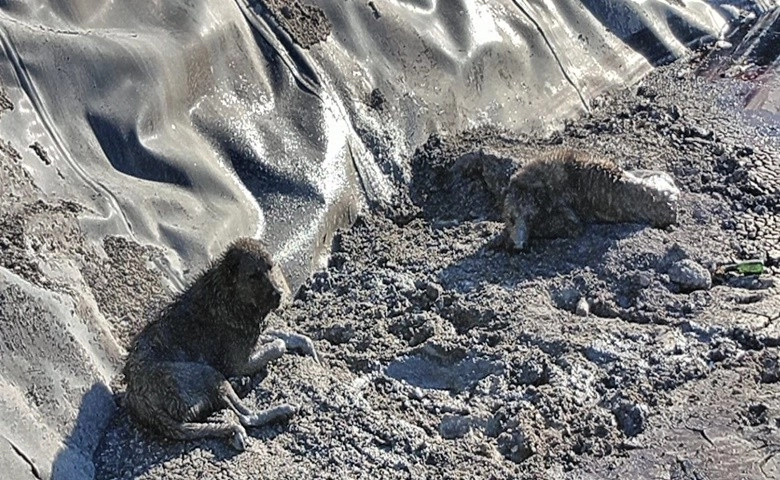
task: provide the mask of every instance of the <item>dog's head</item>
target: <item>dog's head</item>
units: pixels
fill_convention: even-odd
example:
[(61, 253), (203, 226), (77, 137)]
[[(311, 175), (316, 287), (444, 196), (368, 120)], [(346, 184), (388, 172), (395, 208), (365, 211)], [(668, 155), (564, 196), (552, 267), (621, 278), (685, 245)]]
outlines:
[(233, 278), (235, 301), (240, 304), (259, 309), (258, 313), (263, 317), (281, 305), (282, 301), (290, 296), (290, 290), (280, 268), (274, 263), (263, 242), (249, 238), (240, 238), (231, 244), (225, 253), (223, 261)]
[(543, 191), (533, 178), (529, 178), (522, 170), (519, 175), (513, 176), (506, 190), (506, 195), (504, 204), (503, 217), (505, 226), (504, 233), (505, 246), (511, 251), (520, 251), (526, 249), (531, 233), (531, 228), (540, 210), (539, 199), (535, 193)]

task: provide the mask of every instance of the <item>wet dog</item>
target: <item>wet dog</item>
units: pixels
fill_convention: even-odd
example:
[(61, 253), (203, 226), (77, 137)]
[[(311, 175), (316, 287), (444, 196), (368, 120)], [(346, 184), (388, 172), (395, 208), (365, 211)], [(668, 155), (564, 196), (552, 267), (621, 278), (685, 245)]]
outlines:
[(505, 191), (503, 214), (505, 226), (502, 242), (511, 249), (523, 250), (531, 237), (550, 238), (580, 236), (587, 222), (629, 223), (645, 223), (661, 228), (677, 222), (676, 203), (680, 192), (670, 175), (662, 172), (637, 170), (633, 171), (624, 171), (611, 161), (582, 151), (560, 148), (542, 155), (519, 168), (511, 177)]
[[(303, 335), (281, 332), (271, 333), (278, 338), (255, 348), (264, 328), (266, 316), (279, 306), (289, 291), (284, 277), (261, 242), (243, 237), (230, 245), (223, 255), (195, 280), (189, 289), (180, 295), (166, 308), (158, 319), (144, 328), (136, 338), (131, 348), (123, 371), (127, 387), (124, 403), (133, 419), (150, 430), (171, 439), (196, 439), (210, 437), (230, 437), (235, 448), (243, 451), (246, 446), (246, 427), (254, 427), (290, 418), (296, 411), (296, 406), (285, 404), (255, 412), (243, 405), (227, 378), (253, 375), (290, 349), (299, 350), (316, 357), (312, 341)], [(228, 418), (224, 420), (207, 420), (211, 413), (228, 408)]]

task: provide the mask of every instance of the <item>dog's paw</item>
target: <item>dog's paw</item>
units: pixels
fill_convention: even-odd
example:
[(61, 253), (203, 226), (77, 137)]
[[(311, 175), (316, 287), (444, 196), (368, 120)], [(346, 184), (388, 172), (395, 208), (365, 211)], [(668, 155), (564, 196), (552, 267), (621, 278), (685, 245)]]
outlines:
[(290, 404), (283, 404), (273, 408), (271, 414), (275, 422), (276, 421), (284, 421), (288, 420), (298, 413), (299, 408), (297, 406)]
[(311, 338), (305, 335), (295, 333), (279, 331), (274, 331), (269, 333), (269, 334), (282, 340), (284, 343), (288, 351), (295, 351), (304, 355), (311, 356), (317, 363), (321, 363), (313, 342)]
[(242, 418), (242, 424), (253, 427), (260, 427), (270, 423), (282, 422), (291, 419), (298, 411), (298, 407), (291, 404), (283, 404), (278, 406), (266, 409), (262, 411), (251, 414)]
[(246, 432), (242, 429), (237, 429), (234, 433), (231, 439), (231, 444), (233, 448), (237, 450), (242, 452), (246, 450), (247, 444), (247, 436)]

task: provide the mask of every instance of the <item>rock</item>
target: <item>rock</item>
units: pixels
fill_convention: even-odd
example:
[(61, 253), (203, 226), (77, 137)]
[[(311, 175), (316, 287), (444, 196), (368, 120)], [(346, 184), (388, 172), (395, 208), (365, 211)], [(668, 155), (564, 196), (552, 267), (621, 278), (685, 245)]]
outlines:
[(588, 302), (584, 296), (578, 302), (575, 309), (575, 314), (582, 317), (587, 317), (590, 312), (590, 307)]
[(766, 405), (760, 403), (758, 404), (753, 404), (748, 406), (747, 411), (744, 415), (748, 425), (755, 427), (767, 423), (768, 418), (767, 413), (769, 409)]
[(715, 43), (714, 47), (717, 49), (728, 49), (732, 48), (732, 44), (729, 42), (724, 40), (720, 40)]
[(777, 357), (768, 356), (763, 359), (762, 363), (761, 380), (762, 383), (776, 383), (780, 382), (780, 362)]
[(621, 429), (627, 437), (633, 437), (641, 433), (646, 429), (649, 410), (647, 405), (639, 403), (635, 403), (625, 399), (619, 399), (613, 406), (612, 411)]
[(581, 296), (580, 292), (574, 288), (563, 288), (563, 289), (552, 291), (552, 297), (558, 307), (562, 309), (569, 310), (573, 309), (576, 305), (576, 303)]
[(431, 301), (436, 301), (440, 297), (443, 292), (442, 286), (434, 282), (429, 282), (426, 286), (426, 294)]
[(410, 398), (417, 400), (421, 400), (425, 397), (425, 393), (423, 391), (420, 387), (414, 387), (410, 390), (409, 394)]
[(636, 281), (639, 286), (643, 288), (647, 288), (651, 284), (653, 279), (651, 274), (648, 272), (639, 272), (636, 276)]
[(513, 381), (521, 385), (540, 385), (549, 383), (550, 372), (550, 368), (545, 359), (540, 360), (535, 358), (532, 358), (518, 365), (513, 365), (512, 371), (514, 372)]
[(400, 294), (408, 298), (413, 296), (417, 291), (414, 280), (412, 276), (406, 273), (394, 271), (388, 271), (387, 274), (389, 283), (393, 285)]
[(712, 284), (712, 278), (710, 272), (702, 265), (690, 259), (685, 259), (674, 263), (670, 268), (668, 272), (670, 281), (678, 285), (681, 292), (688, 293), (698, 290), (707, 290), (711, 288)]
[(505, 458), (516, 463), (521, 463), (533, 455), (536, 451), (533, 439), (528, 436), (522, 427), (519, 427), (511, 432), (504, 432), (499, 435), (497, 439), (498, 448)]
[(469, 417), (467, 416), (451, 414), (445, 414), (442, 418), (439, 427), (439, 431), (442, 437), (446, 439), (452, 439), (461, 438), (468, 434), (471, 429), (471, 423)]
[(594, 363), (601, 365), (617, 361), (620, 359), (620, 354), (613, 346), (606, 342), (602, 341), (596, 341), (585, 349), (584, 354), (587, 359)]
[(355, 335), (354, 327), (350, 324), (334, 324), (334, 325), (326, 329), (323, 336), (329, 342), (334, 345), (338, 345), (348, 343)]

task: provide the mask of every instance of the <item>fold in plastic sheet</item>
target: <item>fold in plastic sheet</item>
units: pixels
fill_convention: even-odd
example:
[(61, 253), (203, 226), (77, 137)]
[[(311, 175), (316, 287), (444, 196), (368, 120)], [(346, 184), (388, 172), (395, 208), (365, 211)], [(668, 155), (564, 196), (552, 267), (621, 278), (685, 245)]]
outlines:
[[(89, 207), (79, 221), (87, 235), (96, 241), (107, 235), (128, 235), (171, 252), (167, 273), (173, 281), (182, 281), (239, 234), (266, 238), (295, 287), (319, 264), (336, 228), (347, 224), (366, 201), (383, 202), (409, 177), (409, 154), (434, 131), (460, 129), (487, 123), (525, 132), (553, 127), (564, 118), (587, 110), (589, 101), (604, 90), (633, 82), (649, 71), (655, 62), (685, 53), (686, 45), (721, 35), (727, 26), (721, 14), (701, 1), (558, 0), (552, 1), (465, 0), (419, 1), (309, 0), (327, 20), (313, 45), (302, 39), (282, 1), (210, 0), (131, 2), (88, 0), (13, 0), (0, 3), (0, 80), (15, 109), (0, 116), (0, 136), (21, 151), (23, 164), (47, 199), (68, 199)], [(110, 392), (101, 391), (116, 366), (117, 345), (105, 335), (105, 319), (74, 316), (71, 298), (59, 294), (48, 296), (9, 273), (1, 281), (34, 298), (46, 295), (46, 328), (79, 333), (75, 364), (53, 364), (34, 347), (0, 359), (0, 433), (5, 438), (0, 459), (15, 471), (31, 463), (30, 473), (48, 477), (60, 446), (56, 468), (63, 479), (90, 476), (92, 453), (110, 416)], [(60, 379), (71, 388), (56, 395), (57, 412), (41, 409), (25, 400), (34, 380), (22, 373), (31, 369)]]

